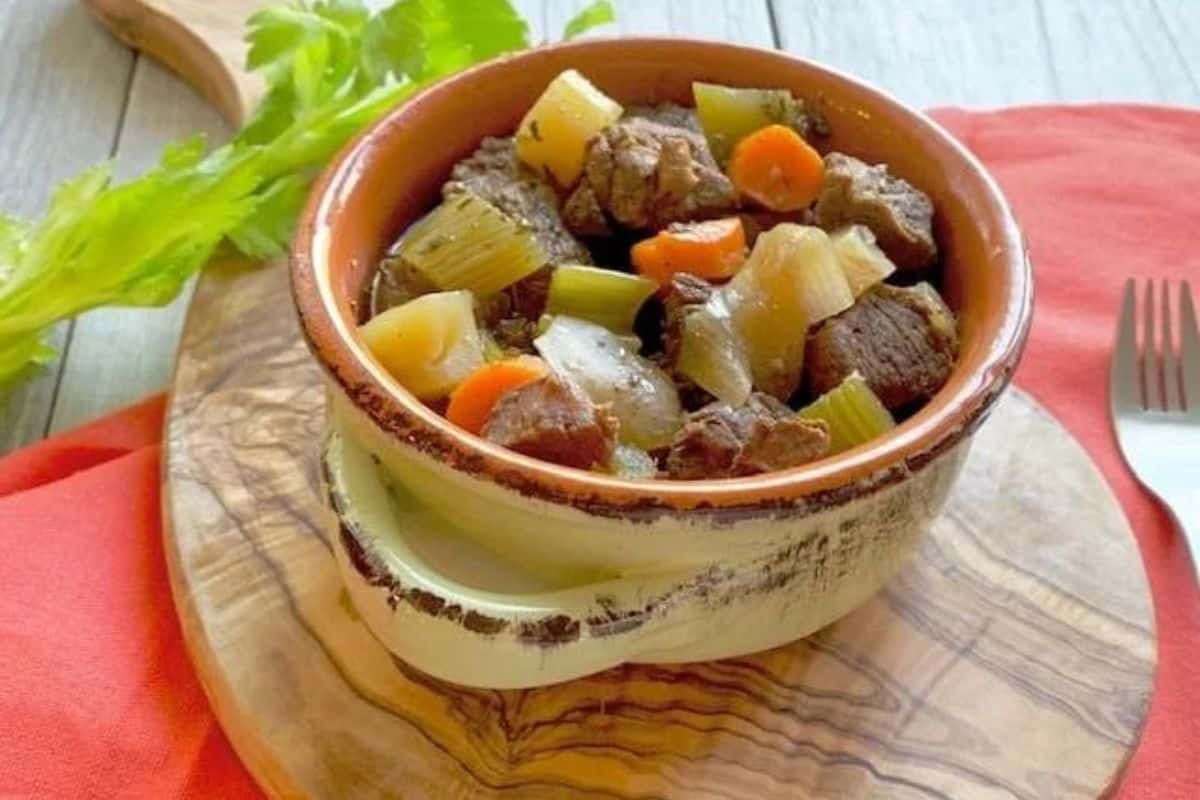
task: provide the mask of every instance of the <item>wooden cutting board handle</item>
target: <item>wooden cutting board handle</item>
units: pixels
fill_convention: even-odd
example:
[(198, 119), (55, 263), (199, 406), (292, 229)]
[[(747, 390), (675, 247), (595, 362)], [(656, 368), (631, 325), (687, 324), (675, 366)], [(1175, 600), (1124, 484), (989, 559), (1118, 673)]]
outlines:
[(178, 73), (201, 93), (235, 126), (241, 126), (264, 92), (262, 80), (244, 70), (245, 53), (244, 28), (246, 19), (257, 9), (268, 4), (271, 0), (83, 0), (85, 6), (120, 39), (135, 48), (148, 54)]

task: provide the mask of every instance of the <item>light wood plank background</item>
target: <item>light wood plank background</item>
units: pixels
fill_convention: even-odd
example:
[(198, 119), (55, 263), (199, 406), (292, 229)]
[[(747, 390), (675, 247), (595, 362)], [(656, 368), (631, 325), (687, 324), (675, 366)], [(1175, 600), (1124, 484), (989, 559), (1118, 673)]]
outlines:
[[(620, 33), (671, 33), (777, 47), (822, 61), (875, 82), (906, 101), (921, 106), (954, 104), (975, 107), (1066, 101), (1128, 101), (1200, 105), (1200, 0), (872, 0), (617, 0)], [(128, 51), (93, 22), (76, 0), (0, 0), (0, 209), (28, 216), (41, 212), (55, 183), (102, 158), (116, 157), (119, 174), (132, 176), (152, 162), (163, 143), (201, 129), (216, 141), (230, 133), (217, 115), (191, 90), (149, 60)], [(163, 387), (170, 369), (187, 297), (165, 308), (95, 311), (56, 331), (60, 359), (0, 400), (0, 453), (74, 426)], [(538, 39), (553, 38), (584, 0), (517, 0)]]

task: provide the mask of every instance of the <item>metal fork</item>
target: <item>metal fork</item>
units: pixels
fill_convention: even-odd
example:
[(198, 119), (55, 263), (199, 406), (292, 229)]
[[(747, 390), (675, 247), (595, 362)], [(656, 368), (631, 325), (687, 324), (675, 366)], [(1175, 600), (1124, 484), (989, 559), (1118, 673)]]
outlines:
[(1110, 375), (1110, 407), (1112, 420), (1123, 457), (1140, 483), (1158, 498), (1171, 513), (1190, 550), (1193, 567), (1200, 582), (1200, 332), (1188, 282), (1182, 282), (1179, 291), (1179, 334), (1177, 346), (1173, 337), (1171, 300), (1168, 281), (1161, 284), (1161, 325), (1156, 324), (1156, 296), (1154, 280), (1146, 281), (1141, 312), (1142, 341), (1139, 353), (1136, 334), (1138, 323), (1135, 280), (1126, 282)]

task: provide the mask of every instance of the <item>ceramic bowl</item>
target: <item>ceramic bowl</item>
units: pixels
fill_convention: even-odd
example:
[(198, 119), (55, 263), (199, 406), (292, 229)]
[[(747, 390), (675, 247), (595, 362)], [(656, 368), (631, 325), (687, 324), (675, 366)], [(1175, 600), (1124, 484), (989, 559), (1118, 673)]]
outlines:
[[(972, 156), (929, 118), (857, 80), (789, 55), (714, 42), (635, 38), (554, 45), (493, 61), (438, 84), (380, 120), (341, 153), (315, 190), (296, 235), (291, 266), (294, 295), (305, 337), (328, 378), (330, 430), (323, 457), (329, 498), (331, 541), (352, 600), (373, 632), (394, 654), (438, 677), (476, 686), (511, 687), (555, 682), (627, 661), (687, 661), (741, 655), (801, 638), (840, 617), (880, 588), (912, 552), (944, 503), (974, 432), (1008, 382), (1022, 350), (1031, 312), (1031, 276), (1018, 228), (995, 182)], [(624, 104), (674, 101), (689, 105), (693, 80), (754, 87), (782, 87), (821, 103), (834, 133), (824, 146), (887, 165), (933, 197), (948, 300), (960, 317), (961, 357), (946, 386), (925, 408), (879, 440), (812, 465), (753, 477), (691, 482), (619, 479), (534, 460), (465, 433), (416, 400), (375, 362), (354, 333), (363, 315), (364, 288), (378, 258), (404, 227), (432, 207), (452, 165), (488, 135), (507, 135), (551, 79), (565, 68), (576, 68)]]

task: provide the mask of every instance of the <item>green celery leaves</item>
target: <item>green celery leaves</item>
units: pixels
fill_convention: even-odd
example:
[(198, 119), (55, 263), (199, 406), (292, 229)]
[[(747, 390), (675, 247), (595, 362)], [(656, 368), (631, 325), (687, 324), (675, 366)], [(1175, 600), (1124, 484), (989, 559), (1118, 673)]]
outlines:
[[(208, 153), (200, 137), (167, 146), (158, 165), (132, 182), (114, 183), (109, 162), (93, 167), (59, 187), (43, 219), (29, 223), (0, 214), (0, 385), (25, 374), (27, 367), (48, 362), (55, 353), (43, 340), (54, 323), (101, 305), (150, 306), (168, 303), (223, 243), (253, 257), (265, 258), (282, 253), (313, 178), (338, 149), (359, 130), (424, 86), (464, 67), (529, 45), (528, 27), (507, 0), (401, 0), (372, 15), (359, 0), (323, 0), (289, 3), (260, 10), (248, 21), (248, 67), (263, 72), (269, 87), (257, 111), (232, 141)], [(613, 18), (607, 1), (590, 5), (566, 26), (570, 37)]]
[(595, 27), (600, 26), (614, 22), (616, 18), (614, 10), (609, 0), (596, 0), (581, 10), (566, 23), (562, 37), (566, 41), (575, 38)]

